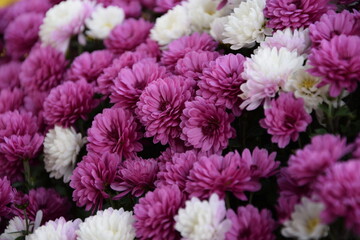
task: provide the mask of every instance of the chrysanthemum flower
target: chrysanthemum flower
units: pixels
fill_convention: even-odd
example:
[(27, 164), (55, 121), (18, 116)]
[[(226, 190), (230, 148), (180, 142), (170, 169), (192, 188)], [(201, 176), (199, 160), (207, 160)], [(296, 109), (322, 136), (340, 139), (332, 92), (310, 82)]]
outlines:
[(101, 156), (97, 155), (93, 153), (90, 153), (83, 158), (83, 159), (75, 168), (71, 177), (70, 186), (74, 189), (73, 194), (73, 199), (79, 207), (85, 206), (85, 208), (88, 212), (91, 208), (94, 212), (98, 209), (102, 209), (103, 204), (103, 200), (111, 198), (111, 196), (106, 191), (110, 190), (110, 186), (114, 181), (116, 174), (117, 168), (119, 164), (121, 159), (114, 154), (110, 154), (106, 153)]
[(3, 65), (2, 63), (0, 66), (0, 87), (1, 89), (10, 88), (20, 87), (20, 83), (19, 74), (21, 71), (22, 62), (12, 61), (11, 61)]
[(98, 240), (102, 239), (113, 240), (133, 240), (135, 237), (135, 231), (133, 226), (134, 222), (134, 218), (132, 212), (124, 211), (124, 208), (118, 209), (109, 208), (103, 211), (97, 211), (96, 215), (86, 218), (84, 222), (79, 224), (79, 228), (76, 232), (77, 240)]
[(190, 80), (184, 78), (180, 76), (172, 76), (154, 81), (149, 84), (142, 93), (138, 102), (136, 112), (141, 122), (146, 128), (145, 137), (154, 137), (154, 143), (160, 142), (164, 145), (168, 143), (170, 139), (179, 138), (181, 130), (179, 125), (180, 123), (180, 117), (185, 106), (185, 101), (189, 100), (192, 96), (192, 90)]
[(144, 159), (139, 158), (135, 159), (128, 159), (121, 164), (118, 170), (114, 183), (111, 184), (111, 188), (116, 191), (121, 193), (116, 195), (114, 199), (121, 198), (129, 193), (136, 197), (140, 197), (148, 190), (152, 190), (155, 188), (154, 183), (158, 170), (158, 165), (156, 160), (152, 159)]
[(150, 32), (150, 30), (153, 26), (153, 24), (149, 22), (142, 19), (138, 20), (134, 19), (127, 19), (121, 24), (116, 26), (111, 32), (108, 38), (103, 42), (108, 49), (117, 54), (120, 54), (128, 50), (132, 50), (136, 48), (140, 44), (144, 42), (147, 38)]
[(289, 144), (290, 140), (295, 141), (298, 139), (300, 132), (305, 132), (307, 127), (312, 121), (311, 116), (305, 111), (303, 99), (295, 99), (292, 93), (282, 93), (276, 100), (272, 100), (269, 108), (265, 110), (265, 119), (261, 119), (260, 122), (261, 127), (267, 129), (268, 134), (272, 135), (271, 141), (274, 143), (277, 143), (280, 148), (283, 148)]
[(330, 41), (322, 41), (319, 48), (313, 48), (309, 57), (309, 65), (313, 66), (308, 70), (312, 75), (317, 76), (322, 78), (322, 82), (317, 86), (320, 87), (327, 84), (331, 85), (329, 93), (331, 97), (338, 97), (344, 89), (350, 92), (355, 91), (360, 78), (360, 55), (355, 53), (360, 52), (360, 36), (351, 36), (341, 35), (333, 37)]
[(226, 192), (231, 192), (238, 198), (242, 200), (246, 200), (245, 191), (258, 191), (260, 188), (260, 184), (256, 181), (252, 180), (250, 170), (241, 159), (241, 158), (238, 152), (230, 152), (224, 156), (216, 155), (212, 155), (209, 157), (204, 156), (199, 159), (199, 161), (195, 162), (193, 167), (190, 171), (186, 185), (186, 190), (190, 195), (192, 197), (196, 197), (203, 199), (209, 198), (211, 194), (216, 193), (221, 198), (225, 197)]
[(242, 100), (238, 97), (242, 92), (239, 87), (245, 81), (241, 76), (244, 69), (243, 65), (245, 58), (240, 54), (229, 54), (224, 56), (219, 57), (214, 61), (210, 63), (208, 67), (203, 70), (203, 76), (201, 76), (201, 80), (198, 84), (200, 90), (196, 93), (201, 96), (205, 99), (208, 99), (214, 102), (216, 106), (224, 106), (229, 109), (233, 110), (234, 114), (239, 115), (240, 111), (239, 107)]
[(91, 128), (88, 129), (88, 139), (87, 150), (96, 153), (104, 153), (104, 152), (117, 154), (120, 158), (120, 159), (125, 158), (125, 159), (133, 157), (135, 153), (141, 151), (143, 148), (139, 140), (142, 136), (142, 134), (139, 130), (139, 126), (130, 111), (119, 108), (113, 109), (104, 109), (103, 113), (96, 115), (92, 124)]
[(3, 217), (8, 217), (11, 211), (10, 204), (12, 204), (14, 200), (15, 196), (15, 194), (14, 190), (11, 185), (11, 182), (6, 178), (8, 177), (4, 177), (0, 178), (0, 218)]
[(161, 55), (161, 50), (159, 44), (155, 41), (149, 38), (147, 40), (138, 46), (136, 47), (135, 52), (141, 53), (148, 57), (159, 59)]
[(289, 27), (294, 29), (302, 27), (306, 27), (320, 19), (320, 17), (330, 9), (329, 0), (301, 0), (297, 1), (287, 0), (268, 0), (266, 3), (266, 7), (264, 10), (265, 17), (271, 19), (267, 22), (267, 26), (274, 29), (281, 30)]
[(4, 36), (5, 43), (7, 54), (15, 58), (22, 58), (25, 54), (29, 53), (31, 49), (38, 39), (39, 28), (42, 23), (43, 15), (38, 13), (27, 13), (19, 16), (13, 21), (9, 25), (6, 29)]
[(216, 153), (224, 149), (228, 146), (228, 139), (235, 137), (235, 129), (231, 127), (231, 123), (234, 119), (234, 115), (226, 113), (225, 108), (220, 106), (215, 106), (211, 101), (198, 97), (193, 101), (189, 101), (185, 103), (185, 108), (182, 113), (180, 126), (182, 130), (181, 139), (185, 141), (185, 143), (203, 151), (209, 151)]
[(69, 182), (73, 170), (75, 166), (77, 156), (81, 148), (85, 143), (87, 139), (82, 138), (81, 134), (76, 132), (73, 128), (63, 128), (57, 125), (47, 133), (44, 142), (44, 156), (45, 170), (50, 173), (50, 177), (55, 177), (53, 178), (59, 179), (63, 177), (65, 183)]
[[(21, 217), (15, 216), (17, 217), (13, 217), (9, 222), (6, 228), (2, 234), (0, 235), (0, 239), (5, 240), (17, 240), (15, 239), (23, 236), (23, 235), (22, 231), (26, 230), (26, 226), (25, 219), (19, 218)], [(34, 228), (30, 225), (29, 228), (30, 231)]]
[(227, 232), (226, 237), (227, 240), (235, 240), (239, 239), (246, 240), (253, 240), (257, 239), (268, 240), (275, 240), (274, 230), (276, 229), (276, 222), (272, 219), (270, 211), (266, 209), (260, 210), (251, 205), (248, 205), (244, 207), (238, 207), (237, 212), (234, 212), (231, 208), (227, 212), (227, 217), (231, 222), (231, 229)]
[(44, 104), (44, 116), (45, 120), (49, 125), (53, 125), (57, 124), (66, 127), (70, 126), (75, 123), (76, 120), (80, 119), (87, 119), (88, 115), (94, 107), (98, 104), (97, 100), (93, 98), (94, 93), (93, 86), (87, 83), (83, 80), (84, 81), (71, 82), (73, 81), (68, 81), (51, 90), (50, 94), (46, 97)]
[(157, 12), (161, 13), (166, 12), (171, 9), (172, 9), (177, 5), (184, 1), (185, 0), (155, 0), (156, 4), (155, 8), (153, 9)]
[(16, 88), (12, 89), (12, 90), (9, 88), (5, 88), (0, 91), (0, 113), (4, 113), (8, 111), (12, 111), (20, 109), (22, 107), (24, 100), (24, 93), (22, 89)]
[(302, 185), (311, 184), (330, 167), (348, 153), (349, 153), (350, 149), (346, 144), (346, 139), (341, 137), (328, 134), (316, 136), (311, 139), (311, 143), (305, 146), (304, 149), (297, 150), (295, 154), (290, 156), (288, 163), (289, 166), (287, 170), (291, 177), (298, 185)]
[(181, 208), (178, 213), (175, 217), (176, 224), (175, 225), (175, 229), (180, 232), (181, 236), (185, 239), (218, 240), (224, 240), (226, 232), (230, 229), (231, 225), (231, 221), (225, 218), (226, 216), (226, 211), (225, 204), (224, 200), (220, 200), (218, 195), (212, 194), (209, 200), (200, 201), (198, 198), (194, 197), (190, 200), (186, 201), (185, 205), (186, 204), (185, 208)]
[(153, 81), (166, 76), (166, 68), (158, 64), (152, 60), (145, 59), (133, 65), (132, 68), (124, 68), (120, 71), (115, 79), (113, 79), (114, 84), (112, 87), (112, 93), (110, 97), (110, 102), (115, 103), (115, 107), (121, 107), (127, 109), (134, 110), (141, 94), (147, 85)]
[(99, 51), (94, 51), (90, 53), (86, 52), (83, 53), (74, 59), (68, 72), (65, 80), (75, 81), (84, 80), (90, 83), (94, 83), (105, 68), (109, 67), (112, 63), (114, 56), (110, 51), (106, 50), (97, 50)]
[(25, 90), (32, 91), (48, 91), (60, 84), (63, 80), (63, 77), (67, 66), (67, 62), (63, 53), (51, 47), (40, 47), (33, 50), (30, 54), (25, 60), (21, 67), (21, 71), (20, 76), (21, 84)]
[(143, 240), (147, 239), (160, 240), (166, 239), (171, 240), (175, 240), (180, 238), (179, 233), (174, 228), (175, 222), (174, 217), (178, 211), (183, 205), (185, 200), (184, 196), (176, 185), (173, 185), (159, 188), (156, 188), (154, 192), (149, 192), (142, 198), (140, 198), (139, 203), (135, 205), (134, 209), (136, 234), (137, 238)]
[(132, 17), (134, 18), (138, 18), (141, 14), (142, 7), (140, 1), (141, 0), (96, 0), (97, 2), (102, 4), (106, 7), (111, 6), (116, 6), (124, 10), (127, 19), (128, 18)]

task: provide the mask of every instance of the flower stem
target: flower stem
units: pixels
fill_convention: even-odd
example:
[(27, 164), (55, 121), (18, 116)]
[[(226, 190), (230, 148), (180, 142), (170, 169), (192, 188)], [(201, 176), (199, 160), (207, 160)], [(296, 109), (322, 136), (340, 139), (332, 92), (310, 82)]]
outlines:
[(31, 189), (33, 186), (33, 182), (31, 176), (30, 166), (29, 163), (29, 159), (25, 158), (27, 159), (23, 159), (23, 163), (25, 179), (27, 184), (28, 189)]

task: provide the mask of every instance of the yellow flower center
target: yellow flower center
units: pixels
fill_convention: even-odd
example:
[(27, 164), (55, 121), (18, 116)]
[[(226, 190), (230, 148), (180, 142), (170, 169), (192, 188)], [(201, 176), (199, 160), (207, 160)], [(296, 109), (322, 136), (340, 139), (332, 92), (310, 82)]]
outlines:
[(308, 220), (306, 224), (306, 226), (308, 233), (312, 233), (318, 225), (320, 223), (320, 219), (318, 218), (312, 218)]
[(304, 78), (300, 85), (303, 88), (310, 89), (316, 85), (317, 83), (316, 79), (310, 76), (306, 76), (308, 77)]

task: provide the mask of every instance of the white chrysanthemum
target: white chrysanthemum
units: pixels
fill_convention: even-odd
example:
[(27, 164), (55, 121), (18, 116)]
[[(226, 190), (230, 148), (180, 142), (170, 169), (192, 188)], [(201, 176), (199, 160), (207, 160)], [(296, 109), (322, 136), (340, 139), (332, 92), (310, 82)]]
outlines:
[(216, 18), (210, 25), (210, 34), (215, 40), (219, 41), (223, 41), (224, 37), (223, 35), (224, 29), (224, 27), (228, 20), (228, 17), (219, 17), (221, 18)]
[(228, 21), (224, 28), (225, 30), (223, 34), (225, 38), (223, 41), (225, 43), (231, 44), (231, 49), (235, 50), (239, 49), (243, 47), (253, 47), (255, 44), (255, 42), (260, 42), (264, 40), (266, 34), (268, 34), (268, 29), (265, 28), (265, 18), (263, 12), (265, 6), (266, 0), (247, 0), (246, 2), (242, 2), (238, 8), (235, 8), (233, 13), (228, 17)]
[(65, 183), (69, 182), (76, 162), (76, 158), (82, 146), (86, 143), (86, 139), (82, 138), (81, 134), (76, 132), (73, 128), (64, 128), (59, 126), (55, 126), (53, 130), (52, 128), (46, 135), (44, 142), (44, 156), (45, 168), (47, 172), (50, 172), (50, 177), (55, 177), (53, 178), (59, 179), (63, 177)]
[(47, 11), (46, 15), (40, 28), (39, 35), (41, 40), (43, 44), (52, 46), (62, 52), (66, 52), (70, 41), (71, 36), (81, 33), (84, 29), (84, 24), (85, 20), (91, 13), (95, 7), (95, 2), (84, 0), (68, 0), (59, 3)]
[(90, 18), (86, 19), (85, 23), (86, 23), (87, 28), (89, 29), (86, 33), (88, 36), (99, 39), (104, 39), (108, 37), (112, 29), (117, 25), (122, 23), (125, 17), (125, 13), (124, 13), (123, 9), (120, 8), (115, 6), (109, 6), (105, 8), (101, 5), (99, 5), (92, 14)]
[(79, 225), (82, 221), (79, 219), (77, 219), (73, 221), (67, 221), (62, 217), (59, 218), (54, 221), (48, 221), (45, 225), (41, 226), (34, 231), (34, 233), (33, 233), (28, 236), (27, 236), (26, 240), (50, 240), (48, 239), (55, 240), (76, 240), (76, 230), (78, 229)]
[(186, 6), (188, 13), (189, 18), (191, 23), (191, 27), (194, 32), (209, 32), (210, 30), (210, 25), (215, 19), (219, 17), (224, 16), (226, 9), (224, 8), (220, 10), (217, 10), (217, 6), (218, 6), (220, 2), (219, 0), (213, 1), (215, 0), (190, 0), (183, 5)]
[(135, 229), (133, 228), (134, 218), (131, 212), (125, 211), (122, 209), (116, 210), (109, 208), (103, 211), (98, 211), (96, 215), (86, 218), (84, 222), (80, 224), (79, 230), (77, 232), (78, 237), (77, 240), (133, 240), (135, 237)]
[(265, 107), (269, 105), (270, 99), (274, 97), (279, 90), (284, 87), (287, 80), (288, 80), (292, 73), (296, 71), (302, 67), (304, 61), (304, 57), (298, 55), (296, 51), (290, 52), (287, 48), (282, 48), (279, 50), (276, 48), (262, 48), (245, 61), (244, 66), (244, 70), (242, 77), (247, 81), (240, 86), (243, 93), (239, 96), (245, 101), (239, 106), (242, 108), (247, 108), (247, 110), (253, 110), (256, 108), (265, 100)]
[(264, 40), (266, 41), (261, 42), (261, 47), (277, 47), (279, 50), (282, 46), (290, 50), (291, 51), (295, 50), (297, 51), (299, 55), (304, 54), (309, 50), (311, 43), (309, 36), (309, 30), (307, 29), (297, 29), (293, 30), (289, 28), (282, 30), (277, 30), (272, 37), (268, 37)]
[(190, 200), (186, 202), (185, 208), (179, 209), (178, 213), (175, 217), (176, 224), (175, 225), (175, 229), (180, 232), (182, 237), (189, 240), (220, 240), (225, 239), (226, 232), (230, 229), (231, 225), (231, 220), (225, 219), (226, 215), (226, 210), (224, 200), (219, 200), (218, 194), (213, 194), (208, 201), (200, 201), (198, 198), (194, 197)]
[(181, 5), (177, 5), (172, 9), (162, 16), (156, 19), (155, 25), (151, 31), (151, 39), (158, 42), (161, 45), (165, 45), (183, 36), (191, 34), (190, 24), (190, 20), (187, 11), (186, 7)]
[(307, 198), (303, 197), (300, 204), (295, 206), (295, 210), (291, 216), (291, 220), (284, 221), (284, 227), (281, 232), (283, 236), (291, 238), (296, 238), (300, 240), (320, 239), (321, 238), (327, 236), (329, 227), (321, 222), (320, 215), (325, 208), (324, 204), (320, 203), (313, 202)]
[(317, 109), (319, 105), (326, 100), (326, 96), (328, 92), (328, 86), (324, 86), (319, 88), (317, 86), (321, 81), (321, 79), (317, 77), (313, 76), (307, 72), (307, 66), (296, 71), (291, 75), (289, 79), (285, 84), (284, 91), (293, 92), (295, 97), (304, 99), (304, 105), (307, 112), (311, 113), (313, 109)]
[[(14, 240), (19, 237), (23, 236), (24, 235), (20, 232), (26, 230), (26, 225), (25, 220), (19, 217), (14, 217), (9, 221), (8, 225), (5, 230), (3, 234), (0, 235), (0, 239), (9, 240)], [(31, 230), (32, 226), (31, 225), (29, 230)]]

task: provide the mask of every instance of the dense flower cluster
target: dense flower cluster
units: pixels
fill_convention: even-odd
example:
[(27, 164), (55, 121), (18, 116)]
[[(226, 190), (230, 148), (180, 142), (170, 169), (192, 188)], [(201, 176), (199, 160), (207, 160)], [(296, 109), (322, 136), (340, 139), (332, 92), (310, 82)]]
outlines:
[(0, 240), (104, 240), (148, 240), (191, 240), (360, 239), (360, 117), (359, 113), (360, 51), (360, 2), (351, 0), (16, 0), (0, 1), (0, 129)]

